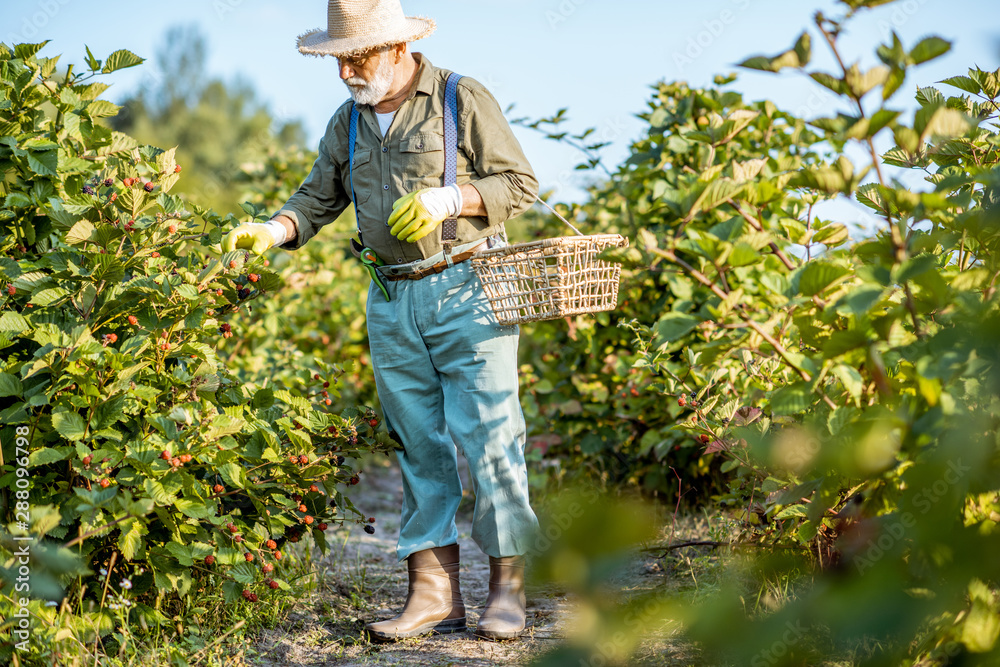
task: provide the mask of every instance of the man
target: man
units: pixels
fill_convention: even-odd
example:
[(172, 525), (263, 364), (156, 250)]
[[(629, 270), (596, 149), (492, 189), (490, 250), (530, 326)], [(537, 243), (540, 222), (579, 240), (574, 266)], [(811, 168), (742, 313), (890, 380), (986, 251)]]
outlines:
[(335, 112), (320, 143), (319, 155), (307, 179), (270, 222), (241, 224), (224, 238), (223, 249), (248, 248), (259, 255), (275, 244), (297, 250), (355, 201), (360, 235), (372, 277), (366, 311), (374, 375), (387, 426), (398, 433), (404, 494), (397, 557), (408, 562), (409, 592), (400, 616), (366, 626), (370, 637), (379, 641), (466, 629), (466, 615), (458, 581), (459, 557), (455, 516), (462, 494), (455, 445), (461, 447), (468, 461), (476, 497), (472, 537), (490, 559), (490, 593), (475, 632), (491, 639), (514, 638), (525, 629), (524, 557), (538, 524), (529, 502), (524, 458), (525, 426), (519, 402), (516, 358), (519, 328), (498, 324), (467, 257), (497, 242), (505, 221), (525, 211), (537, 199), (537, 180), (495, 99), (478, 81), (461, 77), (455, 93), (457, 148), (453, 161), (454, 183), (443, 183), (449, 139), (445, 118), (447, 70), (435, 68), (423, 54), (410, 52), (408, 42), (427, 36), (436, 28), (431, 19), (405, 17), (399, 0), (329, 0), (328, 28), (305, 33), (297, 41), (302, 54), (335, 56), (352, 97)]

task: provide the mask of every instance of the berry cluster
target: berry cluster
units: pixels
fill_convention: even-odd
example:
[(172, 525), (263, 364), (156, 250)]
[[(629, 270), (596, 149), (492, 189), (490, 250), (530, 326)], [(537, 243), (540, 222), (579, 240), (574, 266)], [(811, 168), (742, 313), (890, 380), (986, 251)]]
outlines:
[(246, 590), (242, 590), (242, 596), (249, 601), (254, 602), (258, 602), (258, 597), (256, 594)]

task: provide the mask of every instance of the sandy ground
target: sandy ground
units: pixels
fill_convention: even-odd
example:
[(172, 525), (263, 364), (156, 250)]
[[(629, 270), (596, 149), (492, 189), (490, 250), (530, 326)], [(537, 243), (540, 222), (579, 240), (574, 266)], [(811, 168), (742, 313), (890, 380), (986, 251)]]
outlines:
[[(370, 643), (364, 639), (363, 627), (368, 621), (386, 619), (398, 613), (406, 599), (407, 581), (405, 563), (398, 563), (395, 556), (402, 492), (399, 468), (387, 459), (384, 464), (365, 467), (362, 482), (350, 496), (360, 510), (377, 518), (375, 535), (367, 535), (360, 524), (329, 531), (332, 551), (316, 565), (322, 577), (317, 591), (299, 604), (278, 628), (262, 632), (252, 646), (261, 667), (337, 665), (347, 666), (436, 665), (486, 666), (526, 664), (539, 654), (556, 646), (565, 633), (566, 624), (573, 622), (573, 601), (556, 590), (529, 586), (527, 592), (529, 630), (520, 640), (496, 642), (477, 639), (471, 632), (416, 638), (388, 644)], [(462, 559), (461, 584), (471, 630), (481, 613), (488, 593), (489, 561), (470, 538), (472, 503), (467, 471), (463, 470), (466, 492), (457, 518)], [(656, 559), (638, 554), (635, 563), (626, 574), (622, 586), (646, 588), (663, 585), (666, 576)], [(674, 659), (656, 660), (651, 664), (677, 664)]]

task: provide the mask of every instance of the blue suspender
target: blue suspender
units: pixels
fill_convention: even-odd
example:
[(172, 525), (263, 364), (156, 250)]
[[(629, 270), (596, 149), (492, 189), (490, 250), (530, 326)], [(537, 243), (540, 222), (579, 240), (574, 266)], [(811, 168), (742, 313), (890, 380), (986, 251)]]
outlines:
[[(443, 118), (445, 154), (444, 186), (449, 186), (456, 183), (457, 171), (457, 123), (458, 119), (457, 98), (457, 85), (462, 76), (452, 72), (448, 78), (446, 88)], [(457, 238), (457, 218), (452, 217), (442, 221), (442, 241), (448, 245)]]
[[(462, 76), (452, 72), (448, 78), (446, 86), (443, 118), (444, 124), (444, 151), (445, 155), (444, 178), (444, 186), (453, 185), (457, 180), (457, 123), (458, 119), (457, 96), (457, 85)], [(348, 142), (349, 146), (349, 175), (351, 186), (352, 200), (355, 204), (357, 225), (360, 238), (360, 215), (357, 207), (353, 179), (353, 167), (358, 127), (359, 111), (355, 103), (352, 107)], [(447, 242), (454, 241), (457, 234), (457, 218), (449, 218), (442, 222), (442, 241)]]

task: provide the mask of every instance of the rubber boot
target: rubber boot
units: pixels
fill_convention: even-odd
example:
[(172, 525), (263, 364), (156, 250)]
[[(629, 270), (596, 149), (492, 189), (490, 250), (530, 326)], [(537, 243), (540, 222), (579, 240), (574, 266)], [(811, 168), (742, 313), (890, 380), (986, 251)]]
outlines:
[(366, 629), (372, 641), (383, 642), (435, 633), (442, 634), (465, 631), (466, 627), (466, 613), (461, 594), (459, 582), (459, 545), (453, 544), (447, 546), (418, 551), (407, 557), (409, 580), (408, 594), (402, 613), (391, 619), (367, 624)]
[(486, 639), (512, 639), (520, 636), (526, 628), (526, 599), (524, 589), (524, 567), (525, 561), (523, 555), (498, 558), (490, 557), (490, 570), (489, 593), (484, 611), (479, 619), (475, 634)]

